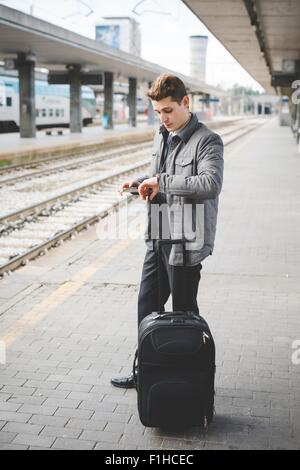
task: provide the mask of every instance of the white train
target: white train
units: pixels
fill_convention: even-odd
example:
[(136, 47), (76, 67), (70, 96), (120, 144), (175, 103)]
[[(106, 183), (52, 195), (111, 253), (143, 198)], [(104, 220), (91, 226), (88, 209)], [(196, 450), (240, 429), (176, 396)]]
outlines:
[[(45, 127), (64, 126), (68, 126), (70, 121), (69, 93), (69, 85), (49, 85), (46, 80), (35, 80), (35, 87), (36, 113), (36, 125), (38, 129)], [(19, 130), (19, 81), (17, 77), (0, 75), (0, 132), (13, 132)], [(87, 86), (82, 86), (82, 116), (83, 126), (91, 123), (96, 114), (96, 102), (93, 90)]]

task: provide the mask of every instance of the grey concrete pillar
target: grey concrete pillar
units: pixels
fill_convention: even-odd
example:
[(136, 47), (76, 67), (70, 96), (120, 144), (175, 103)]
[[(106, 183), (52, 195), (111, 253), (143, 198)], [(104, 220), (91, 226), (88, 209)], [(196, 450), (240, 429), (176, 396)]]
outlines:
[(25, 138), (36, 137), (36, 120), (35, 97), (35, 74), (34, 70), (35, 62), (31, 60), (27, 60), (25, 53), (19, 53), (18, 56), (17, 64), (19, 75), (19, 101), (20, 123), (20, 136)]
[(67, 67), (69, 71), (70, 85), (70, 133), (78, 133), (82, 132), (82, 114), (81, 91), (81, 71), (80, 73), (81, 65), (68, 65)]
[(232, 96), (230, 96), (228, 102), (228, 115), (231, 116), (232, 116)]
[(129, 111), (129, 122), (130, 126), (135, 127), (136, 127), (136, 117), (137, 111), (136, 113), (137, 105), (137, 82), (136, 78), (129, 77), (129, 93), (128, 97)]
[[(203, 114), (205, 107), (205, 105), (203, 101), (201, 101), (200, 104), (200, 112), (202, 112)], [(204, 99), (204, 95), (203, 93), (199, 93), (199, 99), (203, 100)]]
[(194, 93), (190, 93), (190, 107), (189, 105), (190, 112), (194, 112), (194, 95), (195, 97)]
[(210, 94), (205, 94), (204, 96), (206, 101), (206, 103), (205, 101), (206, 108), (210, 108)]
[(109, 72), (105, 72), (104, 75), (104, 116), (106, 116), (107, 122), (105, 128), (110, 129), (114, 128), (113, 127), (113, 73)]
[[(148, 102), (147, 115), (147, 121), (148, 125), (154, 125), (155, 123), (155, 112), (152, 103), (152, 102), (149, 98)], [(151, 88), (152, 84), (152, 82), (149, 82), (148, 85), (149, 89)]]

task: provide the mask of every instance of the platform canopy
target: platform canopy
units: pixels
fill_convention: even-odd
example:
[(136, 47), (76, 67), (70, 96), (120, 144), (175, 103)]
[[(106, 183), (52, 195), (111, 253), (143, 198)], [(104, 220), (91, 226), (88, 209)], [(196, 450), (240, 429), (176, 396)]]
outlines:
[(137, 56), (116, 49), (47, 22), (2, 5), (0, 5), (0, 60), (7, 58), (15, 57), (17, 53), (25, 53), (36, 60), (36, 66), (46, 68), (50, 70), (64, 70), (67, 64), (78, 64), (85, 70), (99, 72), (113, 72), (117, 77), (132, 77), (142, 81), (151, 82), (160, 74), (164, 72), (170, 72), (175, 74), (183, 80), (190, 92), (199, 92), (219, 96), (225, 96), (225, 91), (174, 71), (168, 70), (161, 66), (144, 60)]
[(183, 0), (184, 4), (201, 20), (210, 31), (261, 86), (269, 93), (273, 93), (281, 88), (282, 94), (290, 94), (291, 90), (288, 84), (295, 79), (300, 78), (299, 67), (300, 21), (300, 0)]

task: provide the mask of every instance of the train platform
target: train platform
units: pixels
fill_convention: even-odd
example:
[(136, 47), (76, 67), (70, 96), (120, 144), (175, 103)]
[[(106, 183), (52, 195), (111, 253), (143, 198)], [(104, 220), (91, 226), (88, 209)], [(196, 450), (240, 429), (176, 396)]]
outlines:
[[(216, 415), (206, 434), (199, 428), (164, 430), (144, 427), (139, 421), (136, 402), (136, 391), (117, 389), (110, 384), (110, 377), (130, 372), (137, 339), (136, 304), (145, 247), (142, 237), (145, 214), (145, 203), (137, 199), (128, 206), (128, 231), (118, 230), (114, 213), (79, 235), (0, 281), (0, 344), (2, 348), (2, 363), (0, 367), (0, 449), (140, 449), (212, 450), (233, 449), (300, 449), (300, 352), (300, 322), (299, 318), (300, 250), (299, 192), (300, 162), (296, 146), (289, 128), (278, 126), (277, 119), (272, 119), (225, 149), (225, 179), (221, 196), (215, 249), (213, 255), (204, 261), (198, 296), (200, 312), (208, 321), (216, 341)], [(126, 210), (124, 206), (119, 219), (124, 220)]]
[[(12, 133), (0, 134), (0, 166), (23, 163), (31, 160), (35, 158), (41, 158), (56, 155), (69, 153), (78, 153), (86, 151), (99, 149), (105, 145), (109, 145), (116, 144), (117, 141), (122, 144), (141, 139), (151, 139), (154, 132), (154, 126), (148, 125), (144, 120), (138, 123), (137, 127), (132, 127), (127, 124), (116, 124), (113, 129), (104, 129), (100, 125), (87, 127), (82, 128), (82, 133), (71, 133), (69, 128), (61, 128), (45, 129), (38, 131), (36, 138), (20, 138), (20, 133)], [(57, 134), (58, 129), (62, 131), (62, 135)], [(53, 132), (49, 136), (48, 131)]]
[[(12, 133), (0, 134), (0, 167), (8, 165), (19, 164), (31, 161), (36, 158), (40, 159), (57, 155), (71, 153), (73, 154), (88, 151), (98, 150), (102, 148), (106, 145), (112, 145), (130, 143), (151, 139), (154, 133), (155, 126), (149, 125), (144, 118), (140, 118), (137, 123), (137, 127), (133, 127), (128, 124), (115, 124), (113, 129), (105, 129), (99, 125), (88, 126), (83, 128), (81, 133), (71, 133), (69, 128), (51, 128), (38, 131), (36, 138), (20, 138), (20, 133)], [(219, 116), (214, 120), (210, 121), (208, 124), (211, 128), (227, 126), (242, 118), (239, 116)], [(62, 132), (61, 136), (58, 132)]]

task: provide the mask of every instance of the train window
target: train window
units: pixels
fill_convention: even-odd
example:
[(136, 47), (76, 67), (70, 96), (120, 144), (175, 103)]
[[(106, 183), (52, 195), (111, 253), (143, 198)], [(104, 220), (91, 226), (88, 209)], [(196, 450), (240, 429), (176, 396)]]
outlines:
[(0, 107), (4, 106), (5, 98), (5, 87), (2, 81), (0, 83)]
[(39, 109), (36, 109), (36, 117), (39, 117)]
[(59, 117), (60, 113), (60, 110), (58, 109), (56, 109), (55, 112), (56, 117)]
[(52, 117), (53, 117), (53, 113), (54, 115), (53, 110), (51, 107), (49, 110), (49, 116)]
[(46, 117), (47, 116), (46, 109), (42, 109), (42, 117)]
[(61, 111), (61, 117), (64, 117), (64, 109), (59, 110)]
[(12, 98), (10, 97), (6, 97), (6, 105), (7, 107), (11, 107), (12, 105)]

